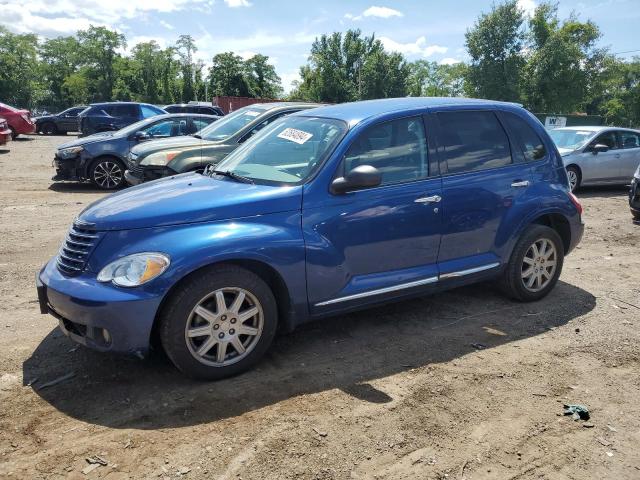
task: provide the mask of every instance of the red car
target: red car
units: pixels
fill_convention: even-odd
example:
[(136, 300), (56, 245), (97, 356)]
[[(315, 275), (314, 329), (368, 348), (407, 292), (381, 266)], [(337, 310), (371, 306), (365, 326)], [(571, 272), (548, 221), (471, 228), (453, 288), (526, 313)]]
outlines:
[(4, 118), (0, 117), (0, 146), (4, 145), (8, 142), (12, 140), (12, 132), (9, 128), (7, 121)]
[(7, 105), (0, 102), (0, 116), (6, 119), (12, 134), (12, 138), (15, 139), (18, 135), (23, 134), (34, 133), (36, 129), (35, 123), (31, 119), (29, 110), (21, 110)]

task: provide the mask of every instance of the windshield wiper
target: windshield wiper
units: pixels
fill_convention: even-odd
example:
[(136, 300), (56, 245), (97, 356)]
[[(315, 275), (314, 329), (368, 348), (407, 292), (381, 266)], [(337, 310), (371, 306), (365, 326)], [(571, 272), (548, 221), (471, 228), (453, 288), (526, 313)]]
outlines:
[(237, 174), (229, 170), (223, 171), (214, 169), (214, 168), (207, 167), (204, 172), (206, 174), (210, 176), (216, 174), (230, 178), (243, 183), (255, 184), (254, 180), (250, 178)]
[(191, 136), (196, 138), (198, 139), (202, 139), (202, 137), (198, 134), (192, 134)]

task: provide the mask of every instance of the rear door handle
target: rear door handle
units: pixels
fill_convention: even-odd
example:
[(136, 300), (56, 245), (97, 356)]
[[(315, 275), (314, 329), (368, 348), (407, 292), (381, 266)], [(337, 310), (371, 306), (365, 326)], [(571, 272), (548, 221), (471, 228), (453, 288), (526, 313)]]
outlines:
[(525, 181), (514, 181), (511, 185), (511, 187), (516, 187), (514, 188), (523, 187), (528, 187), (530, 183), (528, 180), (523, 180)]
[(433, 195), (433, 196), (422, 197), (415, 200), (413, 201), (416, 203), (425, 203), (423, 204), (437, 203), (441, 201), (442, 200), (441, 196), (437, 195)]

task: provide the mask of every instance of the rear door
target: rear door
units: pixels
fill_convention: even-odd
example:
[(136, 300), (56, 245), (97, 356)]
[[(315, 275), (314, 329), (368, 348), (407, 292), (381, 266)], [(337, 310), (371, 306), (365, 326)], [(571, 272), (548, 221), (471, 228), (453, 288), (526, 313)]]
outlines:
[(359, 165), (372, 165), (382, 173), (382, 184), (377, 187), (349, 192), (343, 195), (328, 194), (319, 204), (308, 204), (303, 207), (303, 230), (307, 247), (307, 283), (309, 303), (313, 312), (319, 313), (380, 300), (416, 287), (438, 282), (437, 258), (441, 231), (441, 215), (439, 202), (441, 195), (441, 182), (436, 169), (430, 168), (423, 119), (418, 116), (384, 122), (371, 126), (354, 139), (343, 159), (335, 177), (342, 176)]
[(620, 146), (621, 146), (620, 173), (621, 178), (626, 182), (632, 180), (635, 171), (640, 163), (640, 135), (635, 132), (622, 130), (618, 132), (618, 138)]
[(438, 259), (441, 277), (445, 279), (497, 268), (501, 258), (500, 247), (497, 238), (510, 209), (518, 202), (529, 186), (530, 176), (528, 169), (521, 163), (514, 162), (509, 139), (495, 112), (491, 110), (451, 110), (437, 112), (434, 117), (438, 127), (438, 150), (442, 175), (442, 203), (443, 217), (442, 238)]
[(57, 123), (58, 129), (65, 132), (77, 130), (78, 121), (77, 117), (82, 109), (72, 108), (65, 111), (59, 118)]

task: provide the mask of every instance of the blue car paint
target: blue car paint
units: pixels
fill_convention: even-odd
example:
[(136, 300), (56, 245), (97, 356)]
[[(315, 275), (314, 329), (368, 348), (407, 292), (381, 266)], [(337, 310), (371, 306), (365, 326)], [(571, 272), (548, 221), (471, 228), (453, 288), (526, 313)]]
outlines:
[[(568, 196), (568, 183), (558, 152), (540, 124), (518, 106), (504, 103), (455, 99), (391, 99), (325, 107), (294, 115), (327, 117), (346, 121), (350, 129), (314, 177), (301, 186), (285, 187), (246, 184), (189, 173), (155, 181), (104, 198), (87, 208), (78, 218), (104, 232), (90, 258), (85, 272), (74, 278), (58, 272), (53, 258), (38, 276), (46, 286), (50, 306), (58, 315), (85, 324), (106, 328), (113, 334), (112, 351), (144, 351), (149, 345), (151, 332), (160, 304), (179, 281), (200, 268), (226, 261), (255, 261), (270, 268), (286, 285), (290, 305), (284, 323), (291, 327), (317, 317), (344, 312), (408, 295), (440, 290), (500, 274), (522, 229), (543, 214), (559, 214), (570, 226), (571, 240), (567, 253), (579, 242), (583, 228), (579, 212)], [(454, 175), (441, 175), (440, 159), (434, 140), (431, 112), (475, 108), (509, 111), (525, 119), (535, 128), (545, 144), (548, 156), (534, 163), (518, 163), (497, 169)], [(403, 185), (390, 185), (333, 196), (328, 189), (351, 142), (364, 130), (377, 122), (425, 114), (431, 177)], [(97, 282), (95, 278), (98, 271), (116, 258), (142, 251), (161, 251), (171, 256), (171, 266), (161, 277), (131, 290)], [(416, 196), (439, 195), (444, 199), (438, 206), (414, 203)], [(510, 188), (513, 181), (529, 180), (530, 186), (522, 190)], [(469, 208), (469, 195), (475, 199)], [(458, 278), (460, 271), (470, 275)]]

